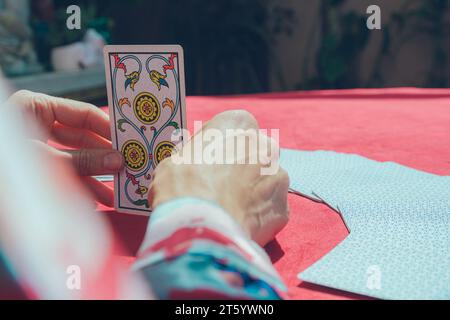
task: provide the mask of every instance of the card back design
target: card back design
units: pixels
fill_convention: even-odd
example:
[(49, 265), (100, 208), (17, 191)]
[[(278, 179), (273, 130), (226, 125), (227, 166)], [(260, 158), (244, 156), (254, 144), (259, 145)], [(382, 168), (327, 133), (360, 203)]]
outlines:
[(291, 181), (291, 188), (303, 195), (328, 205), (341, 215), (350, 233), (348, 237), (315, 263), (299, 274), (301, 280), (342, 290), (384, 299), (450, 299), (449, 249), (450, 235), (447, 228), (450, 220), (450, 176), (440, 176), (413, 169), (391, 162), (378, 162), (358, 155), (338, 153), (331, 151), (303, 151), (282, 149), (280, 165), (288, 171)]

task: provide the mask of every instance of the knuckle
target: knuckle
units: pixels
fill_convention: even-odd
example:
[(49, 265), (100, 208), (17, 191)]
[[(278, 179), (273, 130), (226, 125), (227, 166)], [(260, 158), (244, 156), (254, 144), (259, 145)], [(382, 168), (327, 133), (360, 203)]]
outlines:
[(147, 195), (147, 199), (151, 207), (154, 208), (153, 205), (153, 201), (155, 197), (155, 185), (153, 181), (149, 186), (149, 190)]
[(246, 110), (242, 109), (236, 109), (238, 110), (233, 110), (231, 111), (237, 119), (249, 121), (255, 121), (256, 123), (256, 119), (253, 114)]
[(243, 124), (245, 126), (243, 127), (248, 127), (250, 128), (258, 125), (257, 121), (253, 114), (246, 110), (241, 109), (239, 110), (232, 110), (230, 116), (239, 123)]
[(87, 109), (83, 118), (81, 122), (81, 127), (84, 128), (91, 130), (92, 128), (90, 124), (91, 124), (90, 118), (91, 120), (92, 113), (91, 109)]
[(33, 96), (33, 92), (29, 91), (30, 90), (21, 89), (12, 94), (9, 99), (10, 102), (18, 104), (23, 104), (29, 99)]
[(288, 188), (290, 183), (290, 179), (289, 175), (287, 171), (281, 167), (279, 167), (278, 177), (279, 177), (280, 182)]
[(162, 171), (167, 170), (170, 166), (171, 162), (172, 164), (171, 157), (166, 157), (168, 158), (163, 159), (157, 166), (155, 170), (156, 171)]
[(235, 110), (231, 110), (223, 112), (216, 116), (216, 120), (222, 120), (229, 121), (236, 124), (238, 126), (245, 129), (246, 128), (256, 128), (258, 127), (258, 123), (256, 119), (253, 114), (246, 110), (241, 109), (237, 109)]
[(84, 150), (82, 149), (75, 158), (75, 165), (81, 175), (87, 175), (91, 171), (92, 165), (92, 158), (90, 153), (88, 150)]
[(27, 109), (27, 114), (33, 116), (38, 119), (44, 119), (48, 114), (46, 110), (51, 106), (51, 102), (47, 95), (30, 91), (29, 90), (21, 89), (13, 94), (8, 100), (13, 103), (16, 107), (23, 108)]
[(89, 146), (90, 138), (91, 137), (87, 134), (86, 133), (78, 135), (76, 139), (78, 140), (77, 142), (80, 147), (84, 148)]
[(46, 113), (46, 109), (49, 105), (48, 99), (44, 95), (38, 94), (36, 94), (29, 97), (29, 102), (30, 108), (36, 119), (42, 119), (44, 118)]
[(287, 207), (283, 215), (282, 214), (280, 221), (281, 219), (282, 229), (289, 221), (290, 215), (289, 208)]
[(33, 92), (25, 89), (23, 89), (16, 91), (12, 96), (12, 97), (19, 98), (23, 98), (28, 97), (33, 95)]
[(273, 137), (269, 137), (270, 144), (272, 148), (272, 149), (277, 150), (281, 149), (280, 148), (279, 145), (279, 142), (275, 139)]
[(261, 147), (265, 147), (273, 152), (278, 153), (280, 148), (279, 145), (278, 141), (272, 137), (265, 134), (259, 133), (259, 138), (261, 139), (262, 145)]

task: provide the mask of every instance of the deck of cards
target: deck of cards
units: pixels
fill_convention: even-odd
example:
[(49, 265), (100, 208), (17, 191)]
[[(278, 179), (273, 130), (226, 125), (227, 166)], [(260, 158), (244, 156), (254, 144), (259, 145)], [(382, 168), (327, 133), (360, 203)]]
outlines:
[[(130, 46), (105, 46), (104, 52), (109, 111), (110, 115), (113, 148), (123, 153), (125, 168), (114, 177), (115, 209), (120, 212), (144, 215), (149, 215), (151, 211), (150, 205), (147, 198), (155, 167), (164, 159), (169, 157), (178, 144), (182, 142), (183, 137), (180, 133), (186, 126), (185, 99), (184, 64), (182, 47), (175, 45), (134, 45)], [(176, 142), (174, 137), (179, 137)]]

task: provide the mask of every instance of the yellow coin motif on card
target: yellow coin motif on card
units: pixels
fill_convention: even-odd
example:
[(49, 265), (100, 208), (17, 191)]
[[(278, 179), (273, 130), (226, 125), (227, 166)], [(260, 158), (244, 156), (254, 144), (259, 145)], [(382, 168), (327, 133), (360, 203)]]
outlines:
[(175, 146), (172, 142), (168, 141), (162, 141), (156, 146), (154, 154), (155, 154), (155, 158), (154, 160), (156, 165), (166, 158), (170, 157), (172, 152), (175, 148)]
[(142, 143), (136, 140), (128, 140), (123, 144), (122, 149), (122, 153), (124, 157), (126, 167), (133, 171), (138, 171), (144, 168), (147, 164), (148, 160), (148, 156), (144, 146)]
[(155, 123), (159, 119), (161, 111), (159, 103), (157, 99), (153, 94), (146, 92), (142, 92), (136, 96), (133, 102), (133, 107), (134, 113), (138, 120), (145, 124), (150, 125)]

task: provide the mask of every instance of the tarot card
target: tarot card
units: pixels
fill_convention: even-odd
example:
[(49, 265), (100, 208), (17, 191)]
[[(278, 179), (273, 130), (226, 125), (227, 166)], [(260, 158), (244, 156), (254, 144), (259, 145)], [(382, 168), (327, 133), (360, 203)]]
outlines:
[(147, 215), (152, 211), (147, 198), (155, 167), (164, 159), (170, 156), (172, 151), (182, 142), (183, 138), (181, 129), (186, 128), (185, 103), (184, 65), (182, 48), (177, 45), (132, 45), (130, 46), (105, 46), (104, 51), (108, 98), (113, 147), (122, 153), (125, 161), (124, 169), (114, 176), (115, 209), (120, 212)]

